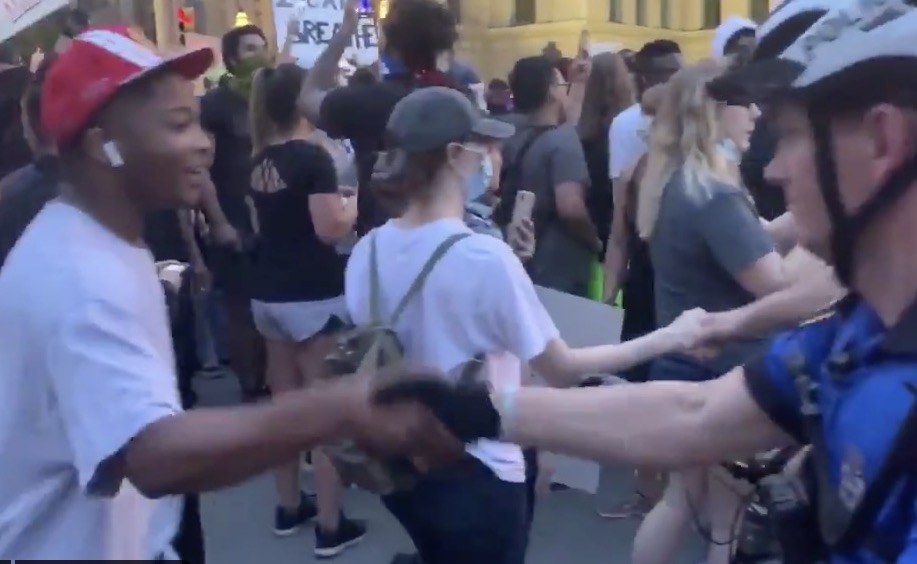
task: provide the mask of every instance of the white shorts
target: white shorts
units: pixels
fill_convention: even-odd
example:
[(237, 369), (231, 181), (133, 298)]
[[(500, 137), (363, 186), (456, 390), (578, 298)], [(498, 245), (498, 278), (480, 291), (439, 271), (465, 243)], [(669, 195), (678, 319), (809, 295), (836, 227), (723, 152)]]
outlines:
[(271, 303), (255, 300), (251, 301), (252, 313), (255, 327), (262, 336), (268, 339), (301, 342), (323, 333), (336, 325), (343, 325), (349, 322), (344, 295), (325, 300), (305, 302), (289, 302)]

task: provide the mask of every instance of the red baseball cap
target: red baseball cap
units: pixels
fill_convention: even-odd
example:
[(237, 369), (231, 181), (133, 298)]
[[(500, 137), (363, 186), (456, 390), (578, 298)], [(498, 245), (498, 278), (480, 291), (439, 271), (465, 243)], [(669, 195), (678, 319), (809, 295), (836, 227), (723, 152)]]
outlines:
[(214, 61), (214, 53), (208, 48), (185, 51), (166, 56), (158, 53), (150, 42), (127, 26), (113, 26), (87, 29), (75, 38), (51, 65), (42, 87), (41, 118), (43, 128), (60, 148), (72, 143), (87, 126), (95, 114), (100, 110), (123, 88), (158, 71), (173, 72), (190, 80), (198, 78), (210, 68)]

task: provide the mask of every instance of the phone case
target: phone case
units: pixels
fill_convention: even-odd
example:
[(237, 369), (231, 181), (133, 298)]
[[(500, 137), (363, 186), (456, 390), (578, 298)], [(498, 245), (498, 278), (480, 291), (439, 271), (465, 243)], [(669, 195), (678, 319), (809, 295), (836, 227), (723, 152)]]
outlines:
[(535, 202), (535, 194), (528, 191), (519, 191), (516, 196), (515, 206), (514, 204), (512, 222), (517, 223), (523, 219), (531, 219)]

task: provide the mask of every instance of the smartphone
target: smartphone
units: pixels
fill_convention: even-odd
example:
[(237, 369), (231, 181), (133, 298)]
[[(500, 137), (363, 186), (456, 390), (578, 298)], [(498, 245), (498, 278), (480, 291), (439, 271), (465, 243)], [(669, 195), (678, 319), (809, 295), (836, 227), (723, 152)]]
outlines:
[(513, 211), (512, 223), (517, 224), (524, 219), (531, 220), (535, 203), (535, 193), (528, 191), (520, 190), (516, 195)]

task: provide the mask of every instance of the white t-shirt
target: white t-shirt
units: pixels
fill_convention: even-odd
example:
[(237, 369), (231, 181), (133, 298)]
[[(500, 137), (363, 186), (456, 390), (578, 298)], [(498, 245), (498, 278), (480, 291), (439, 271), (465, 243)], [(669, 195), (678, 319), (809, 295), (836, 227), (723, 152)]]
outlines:
[[(348, 311), (356, 324), (367, 324), (370, 316), (369, 293), (371, 239), (376, 239), (383, 314), (390, 315), (437, 246), (450, 236), (459, 233), (472, 234), (454, 245), (435, 267), (421, 293), (412, 301), (394, 328), (406, 350), (406, 360), (414, 365), (432, 368), (458, 378), (461, 368), (477, 355), (486, 354), (485, 374), (495, 389), (517, 388), (520, 384), (522, 364), (536, 358), (559, 333), (540, 301), (533, 285), (519, 260), (504, 242), (489, 235), (475, 234), (459, 219), (441, 219), (416, 228), (404, 228), (391, 221), (367, 235), (355, 247), (346, 268), (345, 293)], [(504, 481), (523, 482), (525, 478), (524, 464), (519, 446), (492, 441), (481, 441), (468, 447), (468, 452), (490, 467)]]
[(0, 553), (6, 559), (148, 560), (162, 554), (172, 555), (170, 544), (176, 532), (180, 516), (181, 498), (148, 499), (104, 464), (147, 425), (181, 411), (176, 383), (173, 353), (163, 292), (149, 250), (126, 243), (74, 206), (54, 200), (39, 213), (10, 254), (0, 274)]
[(643, 114), (640, 104), (634, 104), (616, 116), (613, 120), (609, 129), (609, 175), (611, 180), (615, 181), (636, 164), (640, 158), (648, 149), (645, 134), (650, 118)]

